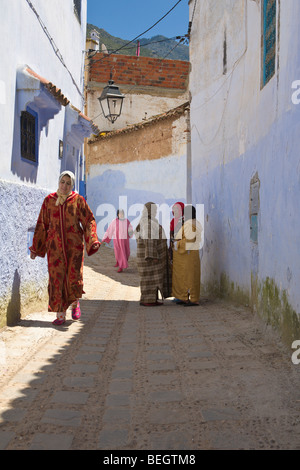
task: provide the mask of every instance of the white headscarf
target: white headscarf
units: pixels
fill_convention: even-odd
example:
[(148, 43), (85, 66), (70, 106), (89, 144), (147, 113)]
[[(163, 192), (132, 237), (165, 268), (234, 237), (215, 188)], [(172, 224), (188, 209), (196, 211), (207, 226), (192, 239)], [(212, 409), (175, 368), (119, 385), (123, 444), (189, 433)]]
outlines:
[(58, 182), (59, 184), (60, 182), (63, 177), (63, 176), (68, 175), (71, 179), (72, 185), (72, 189), (73, 189), (75, 182), (75, 176), (73, 172), (67, 170), (65, 171), (64, 171), (60, 174)]
[(64, 171), (60, 174), (59, 178), (58, 183), (59, 184), (62, 178), (67, 175), (68, 176), (70, 177), (71, 181), (71, 189), (69, 193), (65, 195), (60, 192), (59, 187), (57, 191), (58, 198), (56, 202), (56, 206), (61, 205), (64, 203), (67, 198), (71, 193), (75, 183), (75, 174), (70, 171)]

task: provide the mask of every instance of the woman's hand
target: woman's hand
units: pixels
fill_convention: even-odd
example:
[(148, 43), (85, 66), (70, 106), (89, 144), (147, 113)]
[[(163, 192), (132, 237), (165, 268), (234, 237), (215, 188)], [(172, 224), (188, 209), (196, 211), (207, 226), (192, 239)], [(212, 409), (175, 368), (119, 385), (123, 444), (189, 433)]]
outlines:
[(30, 258), (34, 260), (36, 258), (36, 254), (32, 252), (30, 254)]
[(92, 250), (98, 250), (96, 249), (100, 248), (101, 244), (100, 242), (95, 242), (91, 247)]

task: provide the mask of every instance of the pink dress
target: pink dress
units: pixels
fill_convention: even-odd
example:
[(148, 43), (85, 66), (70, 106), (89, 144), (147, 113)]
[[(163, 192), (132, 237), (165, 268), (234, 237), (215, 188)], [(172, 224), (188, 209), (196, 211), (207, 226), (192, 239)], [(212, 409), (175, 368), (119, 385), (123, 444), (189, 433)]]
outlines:
[(115, 257), (118, 264), (119, 268), (124, 269), (128, 267), (128, 260), (130, 255), (130, 251), (129, 238), (131, 238), (133, 232), (132, 227), (128, 219), (121, 219), (117, 218), (112, 221), (104, 235), (102, 242), (109, 243), (112, 238), (113, 240)]

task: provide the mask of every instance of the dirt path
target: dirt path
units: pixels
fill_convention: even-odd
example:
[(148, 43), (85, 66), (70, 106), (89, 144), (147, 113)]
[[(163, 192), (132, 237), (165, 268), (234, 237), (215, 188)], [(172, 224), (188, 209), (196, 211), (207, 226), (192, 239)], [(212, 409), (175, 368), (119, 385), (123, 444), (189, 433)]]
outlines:
[(0, 449), (162, 449), (185, 450), (208, 449), (300, 449), (300, 394), (299, 389), (300, 367), (291, 362), (291, 353), (280, 342), (276, 334), (269, 329), (247, 309), (218, 300), (202, 302), (199, 307), (188, 308), (175, 305), (169, 298), (162, 307), (146, 308), (139, 305), (138, 278), (133, 258), (126, 273), (118, 274), (113, 266), (114, 262), (112, 249), (102, 246), (98, 254), (86, 260), (84, 275), (86, 293), (81, 303), (83, 315), (79, 322), (72, 321), (69, 314), (66, 326), (58, 328), (52, 326), (53, 315), (46, 312), (38, 312), (23, 319), (18, 326), (4, 329), (0, 334), (0, 398)]

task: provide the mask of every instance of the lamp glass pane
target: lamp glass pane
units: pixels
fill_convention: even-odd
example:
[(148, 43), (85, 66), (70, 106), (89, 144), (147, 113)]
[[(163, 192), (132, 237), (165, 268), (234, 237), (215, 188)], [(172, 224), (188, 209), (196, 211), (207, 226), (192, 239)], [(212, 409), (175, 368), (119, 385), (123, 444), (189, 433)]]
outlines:
[(104, 99), (99, 100), (101, 105), (102, 110), (105, 118), (106, 117), (109, 115), (109, 109), (107, 100), (106, 98)]
[(107, 99), (109, 111), (111, 116), (117, 118), (120, 114), (122, 99), (114, 97), (112, 97)]

